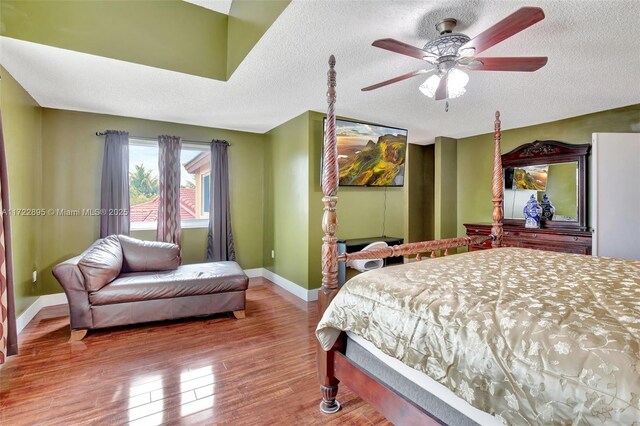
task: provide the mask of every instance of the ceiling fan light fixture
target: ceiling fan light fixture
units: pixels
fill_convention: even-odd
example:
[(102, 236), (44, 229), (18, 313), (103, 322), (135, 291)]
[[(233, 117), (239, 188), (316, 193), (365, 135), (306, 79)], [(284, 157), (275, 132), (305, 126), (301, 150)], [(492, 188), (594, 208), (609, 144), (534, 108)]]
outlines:
[(475, 51), (476, 49), (472, 47), (468, 48), (463, 48), (459, 49), (458, 53), (460, 57), (465, 58), (471, 58), (475, 56)]
[(419, 90), (426, 96), (432, 98), (435, 96), (435, 93), (440, 81), (440, 76), (436, 75), (431, 75), (433, 76), (428, 77), (426, 81), (421, 85), (419, 86)]
[[(465, 72), (454, 68), (449, 71), (447, 85), (448, 98), (456, 98), (462, 96), (466, 91), (466, 85), (468, 84), (469, 78)], [(441, 79), (440, 75), (433, 74), (418, 88), (422, 93), (430, 98), (434, 97)]]

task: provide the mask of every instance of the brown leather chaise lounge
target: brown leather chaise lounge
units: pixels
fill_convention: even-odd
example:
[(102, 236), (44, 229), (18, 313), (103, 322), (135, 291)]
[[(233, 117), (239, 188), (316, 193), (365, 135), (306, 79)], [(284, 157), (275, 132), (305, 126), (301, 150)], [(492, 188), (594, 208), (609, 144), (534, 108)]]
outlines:
[(176, 244), (144, 241), (121, 235), (113, 235), (97, 241), (83, 253), (54, 267), (53, 274), (63, 287), (69, 303), (70, 315), (71, 340), (80, 340), (91, 329), (228, 312), (233, 312), (236, 318), (245, 318), (245, 293), (248, 286), (248, 278), (239, 265), (233, 261), (215, 262), (180, 266), (180, 250)]

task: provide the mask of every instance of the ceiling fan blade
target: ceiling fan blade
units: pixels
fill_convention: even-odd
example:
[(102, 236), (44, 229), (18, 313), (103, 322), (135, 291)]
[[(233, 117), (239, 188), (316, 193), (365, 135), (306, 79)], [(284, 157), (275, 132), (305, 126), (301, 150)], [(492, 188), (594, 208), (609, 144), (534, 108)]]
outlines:
[(441, 78), (437, 89), (435, 93), (435, 100), (440, 100), (447, 99), (448, 97), (447, 88), (448, 72), (443, 74)]
[(374, 85), (363, 88), (362, 91), (368, 91), (372, 90), (391, 84), (410, 78), (416, 76), (428, 73), (434, 70), (430, 70), (422, 69), (409, 73), (378, 83)]
[(505, 71), (528, 72), (532, 72), (538, 70), (547, 64), (548, 58), (546, 57), (481, 57), (476, 59), (465, 67), (466, 69), (474, 71)]
[(478, 35), (467, 43), (460, 47), (459, 51), (470, 48), (475, 48), (475, 55), (497, 44), (540, 21), (545, 17), (543, 10), (537, 7), (524, 7), (514, 13)]
[(391, 51), (397, 53), (412, 57), (423, 60), (432, 59), (436, 59), (434, 57), (423, 50), (419, 48), (415, 47), (394, 39), (386, 38), (384, 39), (380, 39), (373, 42), (372, 46)]

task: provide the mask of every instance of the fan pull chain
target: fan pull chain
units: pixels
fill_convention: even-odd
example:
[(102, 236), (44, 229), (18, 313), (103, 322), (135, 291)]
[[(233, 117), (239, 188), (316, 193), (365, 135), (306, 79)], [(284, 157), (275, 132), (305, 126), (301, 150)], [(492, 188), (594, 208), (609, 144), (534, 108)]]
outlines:
[(448, 112), (449, 110), (449, 104), (448, 100), (446, 100), (445, 107), (445, 112)]

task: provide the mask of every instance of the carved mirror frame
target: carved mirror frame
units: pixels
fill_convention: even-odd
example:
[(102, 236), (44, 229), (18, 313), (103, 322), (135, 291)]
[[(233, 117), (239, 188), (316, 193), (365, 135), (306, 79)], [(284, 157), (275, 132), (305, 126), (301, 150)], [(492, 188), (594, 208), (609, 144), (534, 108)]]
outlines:
[[(577, 183), (578, 187), (577, 200), (577, 221), (545, 221), (540, 225), (544, 228), (570, 228), (587, 229), (587, 157), (590, 151), (591, 145), (587, 144), (574, 145), (552, 140), (537, 140), (530, 143), (524, 144), (509, 152), (502, 155), (502, 169), (529, 166), (573, 162), (577, 162), (578, 172)], [(524, 219), (505, 219), (503, 223), (524, 226)]]

